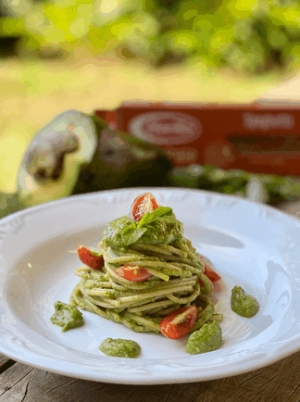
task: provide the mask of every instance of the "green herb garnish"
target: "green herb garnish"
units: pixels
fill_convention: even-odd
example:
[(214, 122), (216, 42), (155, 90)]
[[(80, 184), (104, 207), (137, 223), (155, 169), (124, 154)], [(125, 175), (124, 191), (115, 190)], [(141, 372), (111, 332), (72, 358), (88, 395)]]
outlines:
[(142, 217), (137, 226), (139, 228), (146, 227), (150, 224), (156, 220), (166, 216), (170, 216), (172, 214), (172, 210), (170, 207), (166, 207), (160, 206), (159, 207), (154, 210), (155, 211), (145, 213)]
[(166, 220), (172, 215), (172, 208), (160, 206), (151, 212), (145, 213), (139, 222), (132, 222), (132, 224), (123, 229), (121, 236), (126, 246), (136, 243), (143, 235), (146, 231), (152, 228), (151, 224), (155, 221), (162, 218)]
[(134, 222), (133, 224), (123, 229), (123, 230), (121, 235), (124, 241), (126, 246), (128, 246), (137, 242), (140, 237), (147, 231), (147, 228), (138, 228)]

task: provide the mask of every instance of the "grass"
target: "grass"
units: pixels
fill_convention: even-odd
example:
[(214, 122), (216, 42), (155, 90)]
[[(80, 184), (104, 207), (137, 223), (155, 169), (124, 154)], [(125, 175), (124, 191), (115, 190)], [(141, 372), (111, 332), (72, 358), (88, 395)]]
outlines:
[(126, 63), (116, 60), (105, 60), (83, 59), (79, 61), (58, 61), (26, 60), (9, 59), (0, 61), (0, 191), (13, 191), (18, 168), (23, 154), (30, 140), (39, 129), (60, 113), (66, 110), (74, 108), (88, 113), (97, 108), (111, 109), (116, 107), (124, 100), (175, 101), (190, 102), (239, 103), (252, 102), (268, 90), (281, 82), (283, 77), (275, 74), (249, 78), (237, 76), (228, 72), (210, 74), (201, 72), (193, 67), (178, 67), (172, 66), (159, 70), (154, 70), (141, 64)]

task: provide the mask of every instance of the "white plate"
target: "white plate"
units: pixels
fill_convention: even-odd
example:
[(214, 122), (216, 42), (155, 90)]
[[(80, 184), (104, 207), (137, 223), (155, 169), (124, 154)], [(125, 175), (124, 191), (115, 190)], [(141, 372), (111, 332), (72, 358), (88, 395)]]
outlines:
[[(198, 251), (211, 259), (217, 270), (222, 276), (225, 288), (218, 296), (217, 311), (225, 314), (222, 326), (224, 342), (220, 350), (200, 355), (189, 355), (184, 352), (186, 340), (173, 341), (156, 334), (138, 334), (123, 326), (84, 311), (84, 327), (62, 333), (60, 327), (51, 324), (50, 317), (54, 311), (54, 301), (68, 302), (71, 291), (79, 279), (74, 274), (74, 269), (79, 266), (76, 254), (68, 253), (80, 244), (96, 246), (106, 223), (115, 218), (127, 214), (133, 199), (147, 189), (125, 189), (72, 197), (33, 208), (10, 216), (0, 221), (0, 352), (18, 361), (43, 369), (69, 376), (90, 380), (115, 383), (138, 384), (156, 384), (201, 381), (236, 375), (268, 365), (300, 349), (300, 222), (274, 209), (237, 198), (202, 191), (181, 189), (150, 189), (161, 205), (168, 205), (172, 207), (178, 219), (184, 223), (186, 237), (190, 238)], [(241, 318), (230, 310), (230, 293), (233, 285), (240, 285), (259, 300), (261, 308), (257, 316), (251, 319)], [(142, 355), (136, 359), (107, 357), (98, 350), (101, 341), (108, 337), (122, 338), (136, 340), (142, 348)]]

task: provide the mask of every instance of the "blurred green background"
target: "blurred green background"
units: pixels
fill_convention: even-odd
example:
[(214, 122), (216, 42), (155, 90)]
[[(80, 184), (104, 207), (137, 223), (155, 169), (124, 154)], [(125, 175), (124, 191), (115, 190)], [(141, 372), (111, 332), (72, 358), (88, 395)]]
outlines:
[(0, 190), (13, 191), (18, 166), (29, 141), (37, 131), (57, 114), (69, 108), (90, 112), (97, 108), (115, 108), (122, 100), (131, 99), (215, 102), (250, 102), (298, 70), (300, 65), (300, 2), (294, 0), (60, 0), (0, 0)]

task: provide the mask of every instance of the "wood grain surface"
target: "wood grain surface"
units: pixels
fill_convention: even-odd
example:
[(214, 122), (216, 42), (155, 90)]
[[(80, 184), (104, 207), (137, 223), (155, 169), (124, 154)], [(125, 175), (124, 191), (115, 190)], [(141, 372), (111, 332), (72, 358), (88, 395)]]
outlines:
[(218, 380), (194, 383), (180, 384), (141, 386), (120, 385), (86, 381), (67, 377), (32, 368), (20, 363), (16, 363), (1, 374), (0, 379), (0, 402), (90, 402), (94, 401), (109, 402), (261, 402), (295, 402), (300, 401), (300, 380), (299, 375), (300, 353), (297, 353), (268, 367), (238, 376)]
[[(218, 380), (194, 383), (162, 385), (137, 386), (109, 384), (80, 380), (51, 373), (16, 362), (0, 355), (0, 402), (116, 402), (261, 402), (300, 402), (300, 352), (299, 352), (267, 367), (241, 375)], [(299, 216), (300, 210), (300, 202), (282, 204), (281, 209), (287, 213)]]

